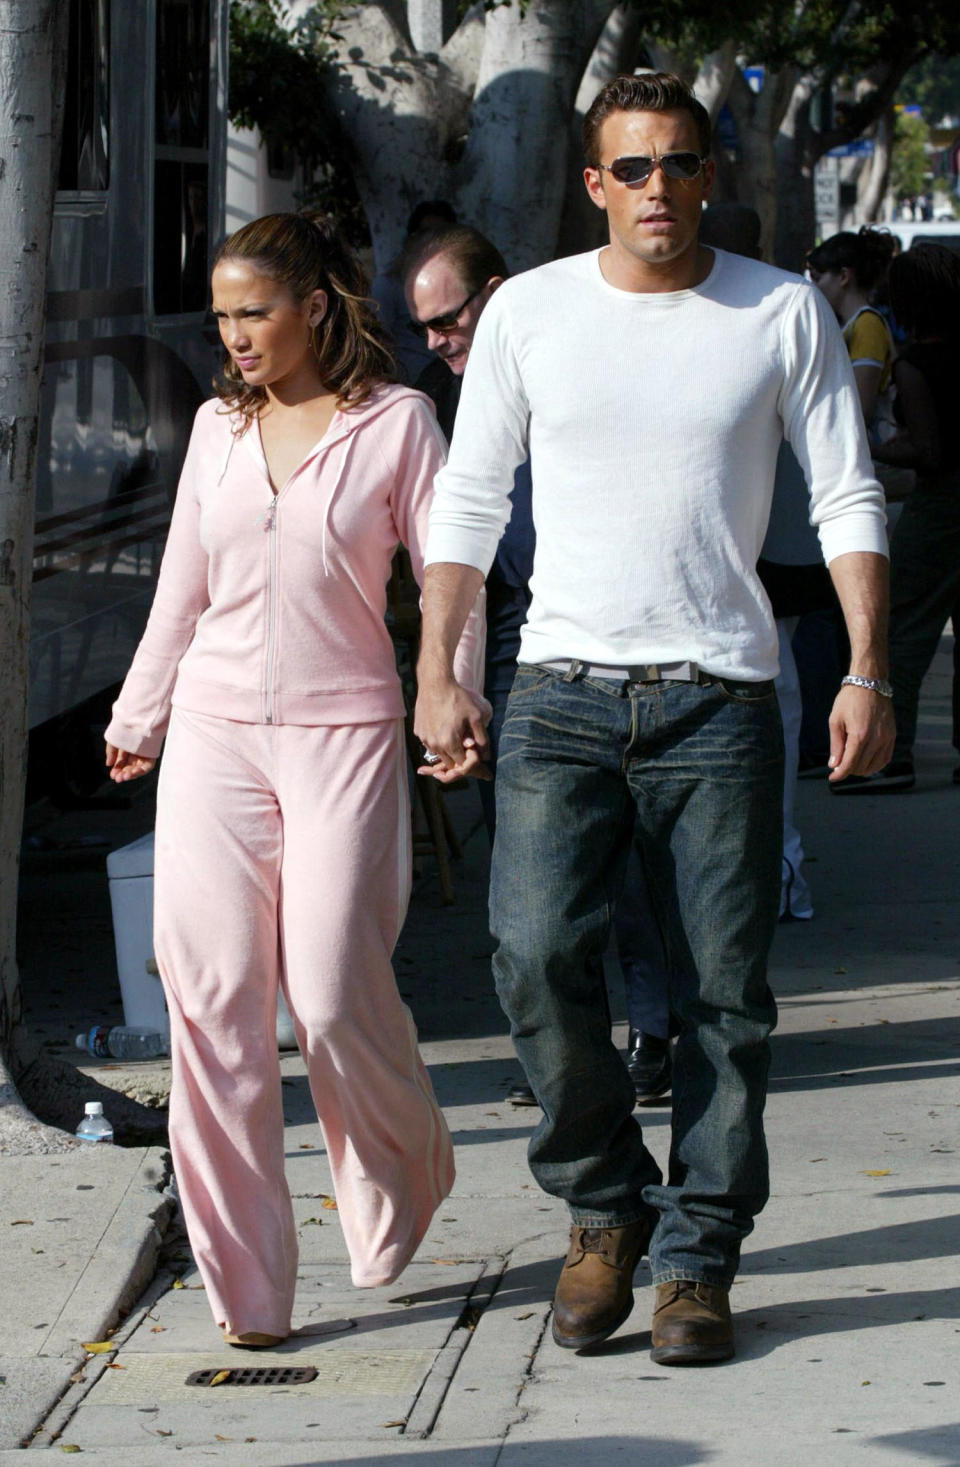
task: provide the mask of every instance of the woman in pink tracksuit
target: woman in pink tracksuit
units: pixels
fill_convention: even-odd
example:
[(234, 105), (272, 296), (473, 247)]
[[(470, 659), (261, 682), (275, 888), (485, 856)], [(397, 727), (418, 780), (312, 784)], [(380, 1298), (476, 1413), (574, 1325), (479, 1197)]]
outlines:
[[(157, 799), (154, 945), (169, 1005), (172, 1049), (171, 1144), (189, 1235), (212, 1308), (228, 1342), (255, 1347), (277, 1343), (289, 1333), (297, 1263), (296, 1232), (284, 1171), (283, 1117), (274, 1025), (278, 981), (290, 1008), (325, 1138), (355, 1285), (389, 1284), (408, 1263), (454, 1178), (451, 1141), (420, 1058), (411, 1018), (397, 991), (390, 961), (409, 893), (409, 814), (400, 689), (384, 617), (386, 580), (398, 540), (407, 545), (419, 575), (434, 474), (443, 461), (443, 441), (426, 397), (389, 382), (390, 360), (358, 268), (328, 223), (305, 216), (275, 214), (242, 227), (219, 251), (212, 279), (213, 302), (226, 352), (221, 397), (200, 408), (186, 457), (153, 609), (106, 735), (111, 777), (124, 782), (151, 769), (167, 736)], [(460, 647), (461, 676), (475, 689), (482, 683), (482, 624), (476, 612)]]

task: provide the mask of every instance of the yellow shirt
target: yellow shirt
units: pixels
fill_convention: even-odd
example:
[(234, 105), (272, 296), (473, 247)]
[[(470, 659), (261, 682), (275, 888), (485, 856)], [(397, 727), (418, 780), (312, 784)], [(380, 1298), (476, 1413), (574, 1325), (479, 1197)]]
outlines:
[(891, 383), (894, 348), (891, 334), (883, 317), (871, 307), (862, 307), (844, 324), (843, 335), (852, 365), (869, 365), (881, 368), (880, 393), (886, 392)]

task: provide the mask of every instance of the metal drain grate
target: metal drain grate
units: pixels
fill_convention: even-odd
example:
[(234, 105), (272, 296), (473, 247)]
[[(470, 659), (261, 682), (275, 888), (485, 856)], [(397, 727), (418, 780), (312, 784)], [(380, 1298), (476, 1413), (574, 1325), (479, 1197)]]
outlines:
[(238, 1367), (227, 1370), (207, 1369), (192, 1372), (186, 1379), (186, 1386), (210, 1387), (217, 1376), (222, 1376), (217, 1385), (234, 1386), (280, 1386), (305, 1384), (316, 1379), (318, 1373), (316, 1367)]

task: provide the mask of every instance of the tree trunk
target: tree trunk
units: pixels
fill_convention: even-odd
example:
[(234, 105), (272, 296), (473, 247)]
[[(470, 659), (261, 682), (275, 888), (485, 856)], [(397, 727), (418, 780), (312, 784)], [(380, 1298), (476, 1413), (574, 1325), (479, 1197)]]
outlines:
[(0, 763), (0, 1055), (7, 1057), (22, 1009), (16, 960), (16, 896), (23, 808), (27, 725), (29, 607), (32, 573), (34, 478), (45, 317), (45, 278), (60, 139), (68, 8), (66, 0), (0, 0)]
[(530, 0), (527, 6), (501, 4), (486, 14), (484, 50), (471, 117), (470, 133), (464, 155), (456, 170), (457, 194), (465, 218), (491, 237), (516, 270), (530, 268), (555, 256), (566, 190), (569, 121), (583, 74), (610, 10), (609, 0), (571, 0), (559, 6), (555, 0)]
[(608, 16), (580, 82), (569, 127), (565, 199), (556, 248), (557, 256), (564, 256), (599, 247), (606, 242), (608, 235), (607, 216), (592, 203), (586, 191), (583, 178), (584, 164), (581, 133), (584, 116), (602, 87), (617, 74), (632, 71), (641, 35), (639, 8), (629, 3), (620, 3)]
[(726, 98), (736, 121), (740, 143), (740, 160), (735, 171), (736, 196), (738, 201), (755, 209), (760, 218), (763, 257), (768, 260), (773, 257), (778, 208), (776, 180), (777, 171), (775, 140), (786, 110), (792, 76), (787, 72), (767, 72), (762, 90), (757, 95), (752, 91), (741, 72), (736, 72)]
[(806, 75), (797, 81), (776, 140), (777, 220), (773, 261), (782, 268), (802, 273), (805, 267), (806, 254), (816, 241), (816, 220), (813, 171), (816, 157), (811, 136), (810, 107), (814, 91), (813, 79)]
[(406, 218), (417, 203), (425, 198), (445, 196), (447, 189), (445, 111), (438, 103), (442, 93), (443, 63), (435, 57), (420, 57), (384, 5), (370, 3), (361, 5), (337, 21), (342, 42), (337, 61), (325, 68), (325, 100), (354, 156), (356, 185), (370, 228), (377, 270), (387, 268), (403, 244)]
[(858, 211), (862, 221), (870, 223), (879, 220), (889, 181), (895, 121), (895, 111), (891, 105), (882, 115), (877, 124), (874, 141), (874, 152), (859, 181), (858, 192)]

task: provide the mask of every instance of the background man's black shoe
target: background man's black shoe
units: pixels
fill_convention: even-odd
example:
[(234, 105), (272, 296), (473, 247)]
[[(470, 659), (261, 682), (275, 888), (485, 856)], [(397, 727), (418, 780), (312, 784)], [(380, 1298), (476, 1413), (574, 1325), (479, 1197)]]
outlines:
[(915, 784), (915, 772), (912, 758), (901, 758), (894, 760), (877, 773), (865, 776), (849, 776), (846, 780), (830, 785), (831, 793), (838, 795), (895, 793), (912, 789)]
[(672, 1060), (669, 1040), (631, 1029), (628, 1036), (627, 1069), (634, 1086), (638, 1103), (645, 1103), (656, 1099), (670, 1090), (672, 1081)]
[(527, 1083), (517, 1083), (508, 1090), (506, 1098), (509, 1103), (516, 1106), (537, 1106), (538, 1102), (532, 1089)]

